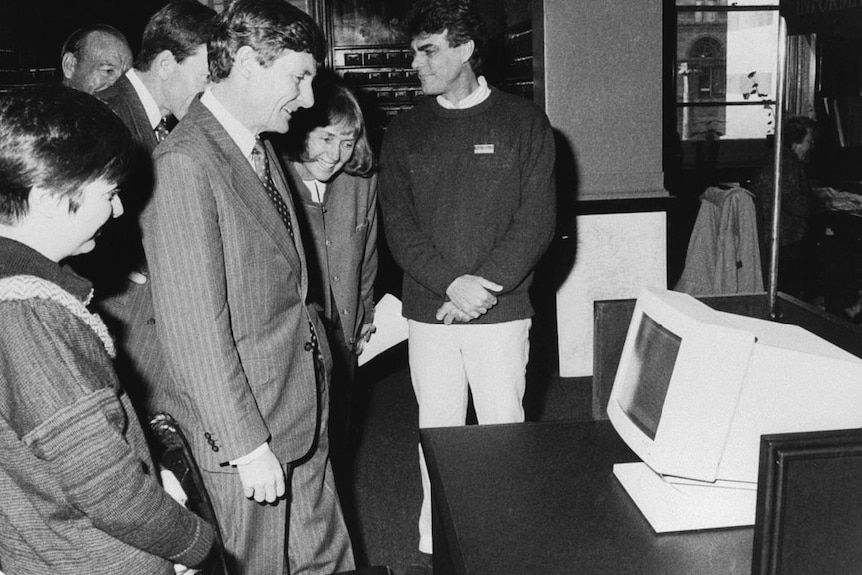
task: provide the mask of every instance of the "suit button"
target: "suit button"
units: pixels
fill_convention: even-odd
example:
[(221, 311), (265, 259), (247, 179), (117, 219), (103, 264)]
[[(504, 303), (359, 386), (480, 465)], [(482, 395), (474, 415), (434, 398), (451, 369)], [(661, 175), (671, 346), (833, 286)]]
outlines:
[(306, 342), (304, 345), (304, 350), (309, 352), (313, 350), (313, 346), (311, 342)]
[(147, 320), (147, 324), (150, 325), (155, 325), (156, 323), (156, 322), (155, 318), (150, 318)]

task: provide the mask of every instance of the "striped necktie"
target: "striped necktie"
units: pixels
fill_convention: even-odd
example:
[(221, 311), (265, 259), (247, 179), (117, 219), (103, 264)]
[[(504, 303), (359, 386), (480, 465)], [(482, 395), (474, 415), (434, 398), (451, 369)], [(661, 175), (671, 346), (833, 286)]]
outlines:
[(254, 148), (251, 153), (251, 158), (256, 172), (264, 187), (268, 197), (276, 208), (292, 239), (294, 239), (294, 232), (289, 210), (287, 205), (278, 191), (272, 179), (270, 169), (269, 162), (262, 142), (257, 138)]

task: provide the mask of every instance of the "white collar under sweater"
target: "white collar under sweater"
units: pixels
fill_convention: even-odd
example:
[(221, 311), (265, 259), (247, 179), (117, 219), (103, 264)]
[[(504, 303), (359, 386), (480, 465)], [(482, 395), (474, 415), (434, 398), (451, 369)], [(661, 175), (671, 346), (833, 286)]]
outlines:
[(477, 78), (479, 85), (470, 95), (456, 103), (452, 103), (441, 95), (437, 96), (436, 100), (441, 107), (448, 109), (466, 109), (480, 104), (490, 96), (490, 89), (484, 76), (480, 76)]

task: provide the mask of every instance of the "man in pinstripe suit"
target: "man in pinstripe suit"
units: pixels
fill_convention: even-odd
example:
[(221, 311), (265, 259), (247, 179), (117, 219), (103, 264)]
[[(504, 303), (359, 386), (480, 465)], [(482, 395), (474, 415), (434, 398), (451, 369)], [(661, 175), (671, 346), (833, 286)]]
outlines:
[(122, 198), (126, 209), (124, 217), (111, 222), (104, 232), (96, 250), (83, 258), (76, 268), (95, 284), (96, 305), (118, 342), (117, 370), (122, 384), (141, 412), (146, 411), (152, 391), (166, 374), (165, 363), (158, 341), (147, 265), (144, 254), (138, 220), (142, 209), (152, 195), (153, 180), (152, 151), (167, 132), (164, 127), (171, 115), (177, 118), (184, 116), (192, 99), (206, 87), (208, 76), (206, 45), (215, 15), (214, 11), (194, 0), (174, 0), (157, 12), (145, 27), (141, 49), (134, 67), (120, 77), (114, 85), (98, 94), (127, 126), (138, 145), (135, 170), (122, 184)]
[(157, 185), (143, 219), (144, 245), (150, 266), (157, 323), (171, 377), (157, 390), (155, 401), (183, 423), (213, 502), (235, 574), (331, 573), (354, 568), (352, 552), (332, 479), (327, 440), (329, 350), (318, 316), (307, 304), (307, 266), (286, 181), (270, 144), (259, 139), (262, 132), (287, 132), (291, 113), (314, 102), (310, 85), (326, 49), (323, 35), (309, 16), (282, 0), (234, 0), (217, 19), (208, 49), (212, 85), (190, 106), (188, 114), (154, 153)]

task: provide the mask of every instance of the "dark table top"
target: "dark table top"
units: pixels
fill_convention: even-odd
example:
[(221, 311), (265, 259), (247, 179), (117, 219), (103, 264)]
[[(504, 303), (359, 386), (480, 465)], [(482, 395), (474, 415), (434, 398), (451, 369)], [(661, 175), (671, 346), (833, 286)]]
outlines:
[(447, 540), (438, 547), (448, 551), (455, 574), (592, 574), (637, 575), (750, 574), (753, 528), (741, 528), (656, 535), (612, 473), (613, 463), (637, 461), (636, 456), (627, 448), (607, 421), (509, 424), (420, 430), (431, 478), (436, 514), (435, 538), (443, 531)]

